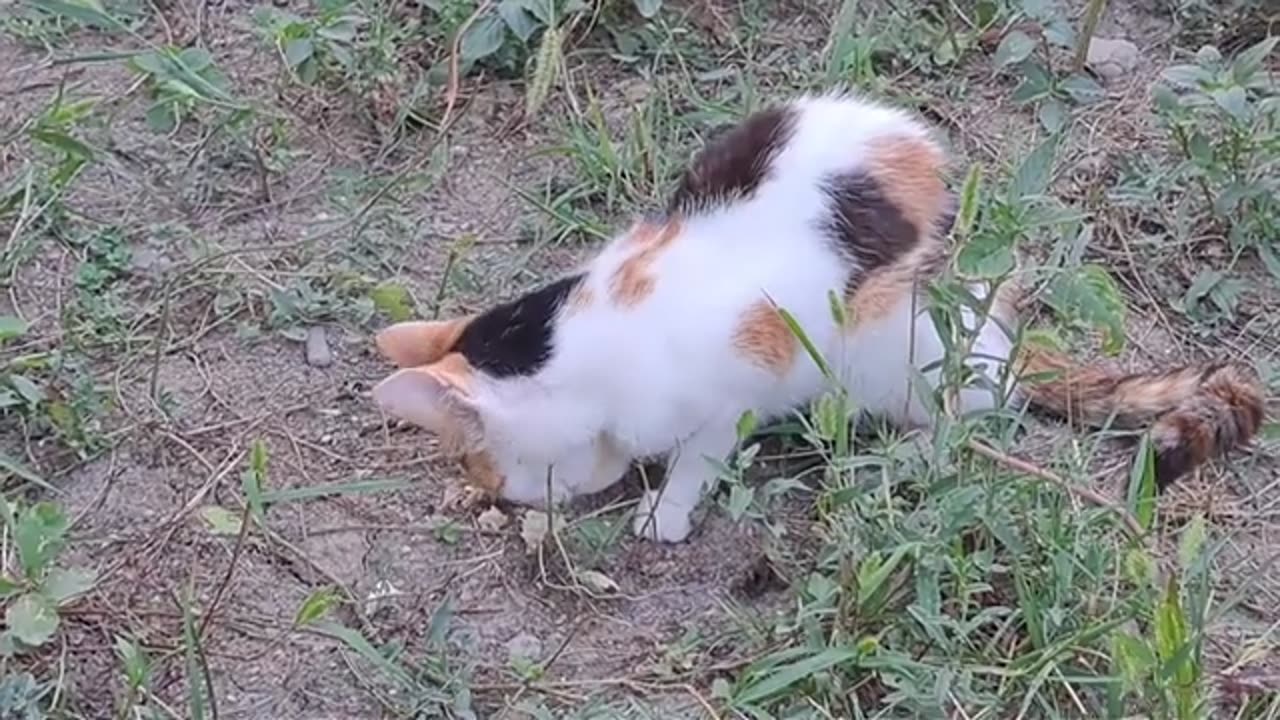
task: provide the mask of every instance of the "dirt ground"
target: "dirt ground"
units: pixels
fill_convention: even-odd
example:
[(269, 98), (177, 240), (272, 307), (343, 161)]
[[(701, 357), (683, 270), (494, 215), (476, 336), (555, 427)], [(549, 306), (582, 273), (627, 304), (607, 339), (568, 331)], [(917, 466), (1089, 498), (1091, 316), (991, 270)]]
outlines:
[[(243, 148), (189, 127), (168, 138), (146, 127), (134, 76), (118, 62), (61, 63), (58, 58), (115, 48), (126, 40), (83, 30), (53, 53), (0, 35), (0, 118), (8, 129), (40, 111), (61, 82), (110, 118), (92, 132), (98, 156), (64, 202), (78, 217), (120, 227), (132, 256), (122, 285), (129, 300), (128, 340), (89, 350), (88, 373), (110, 401), (100, 418), (104, 448), (82, 459), (49, 438), (26, 438), (7, 426), (3, 443), (57, 486), (74, 527), (70, 556), (100, 572), (95, 590), (66, 616), (61, 647), (40, 662), (74, 668), (66, 691), (83, 717), (107, 717), (121, 687), (113, 639), (123, 633), (173, 657), (157, 664), (153, 688), (174, 709), (184, 704), (179, 591), (194, 586), (200, 611), (215, 617), (204, 647), (220, 718), (374, 718), (406, 699), (348, 646), (319, 631), (292, 631), (295, 614), (313, 592), (330, 585), (356, 601), (333, 611), (333, 619), (414, 658), (440, 659), (445, 676), (462, 671), (484, 717), (526, 717), (512, 707), (531, 698), (572, 705), (593, 698), (643, 698), (658, 717), (704, 717), (709, 683), (748, 661), (750, 627), (789, 606), (786, 586), (767, 571), (776, 552), (802, 554), (811, 512), (801, 497), (779, 511), (796, 545), (782, 552), (755, 526), (708, 507), (692, 541), (671, 547), (636, 541), (625, 527), (596, 554), (594, 567), (618, 585), (611, 597), (599, 598), (573, 582), (561, 558), (527, 553), (519, 531), (521, 510), (505, 507), (502, 528), (479, 523), (480, 509), (460, 503), (456, 466), (439, 461), (428, 434), (384, 425), (367, 392), (388, 370), (369, 340), (378, 320), (363, 325), (333, 316), (289, 326), (322, 331), (333, 361), (325, 367), (308, 364), (304, 342), (264, 326), (279, 290), (352, 272), (402, 284), (429, 310), (448, 266), (462, 270), (442, 302), (444, 314), (475, 309), (545, 279), (591, 252), (590, 243), (524, 243), (531, 211), (516, 191), (572, 172), (562, 162), (533, 154), (558, 142), (556, 116), (571, 110), (559, 96), (527, 128), (518, 122), (525, 101), (519, 83), (479, 75), (463, 82), (444, 173), (430, 168), (429, 128), (393, 145), (347, 101), (280, 84), (277, 57), (250, 29), (251, 3), (223, 2), (170, 6), (145, 32), (189, 39), (198, 32), (239, 95), (270, 109), (285, 133), (255, 140), (282, 167), (268, 171)], [(1170, 515), (1206, 508), (1227, 539), (1220, 593), (1243, 588), (1251, 597), (1226, 619), (1212, 642), (1233, 645), (1274, 631), (1280, 599), (1276, 496), (1280, 475), (1274, 451), (1264, 443), (1242, 454), (1231, 466), (1235, 484), (1193, 483), (1169, 499)], [(1168, 21), (1138, 4), (1114, 3), (1097, 34), (1132, 40), (1142, 49), (1135, 71), (1107, 86), (1108, 101), (1089, 111), (1065, 156), (1057, 188), (1084, 196), (1151, 133), (1146, 91), (1173, 53)], [(1189, 338), (1117, 240), (1104, 237), (1099, 252), (1114, 260), (1133, 309), (1127, 367), (1204, 357), (1210, 348), (1262, 362), (1275, 361), (1274, 324), (1250, 323), (1223, 338)], [(932, 95), (926, 108), (955, 145), (959, 161), (998, 166), (1024, 154), (1034, 119), (1008, 102), (1009, 81), (994, 77), (980, 57), (961, 72), (964, 93)], [(18, 267), (0, 311), (28, 318), (35, 348), (57, 347), (84, 249), (49, 240)], [(370, 480), (407, 480), (405, 489), (280, 503), (269, 511), (270, 537), (216, 534), (204, 518), (210, 505), (242, 512), (240, 477), (256, 439), (267, 444), (271, 491)], [(787, 7), (758, 30), (765, 47), (819, 48), (825, 40), (825, 6)], [(616, 119), (645, 80), (610, 65), (608, 82), (570, 58), (570, 79), (579, 93), (590, 84)], [(637, 481), (574, 506), (577, 516), (635, 500)], [(536, 691), (513, 671), (512, 652), (529, 652), (547, 665)], [(370, 192), (407, 167), (409, 179), (361, 216)], [(1029, 452), (1061, 442), (1061, 431), (1029, 440)], [(448, 258), (464, 236), (475, 242), (461, 261)], [(176, 272), (211, 253), (226, 253), (188, 273)], [(600, 513), (605, 534), (626, 514)], [(447, 619), (443, 646), (432, 634)]]

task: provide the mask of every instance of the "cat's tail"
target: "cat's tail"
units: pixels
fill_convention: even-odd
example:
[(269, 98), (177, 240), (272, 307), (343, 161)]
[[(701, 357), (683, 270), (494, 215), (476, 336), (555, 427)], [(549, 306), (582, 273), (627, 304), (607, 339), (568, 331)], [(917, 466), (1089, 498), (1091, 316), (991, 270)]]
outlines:
[(1062, 417), (1092, 425), (1140, 429), (1149, 428), (1156, 461), (1155, 480), (1162, 489), (1199, 465), (1249, 442), (1261, 425), (1264, 412), (1263, 390), (1256, 374), (1248, 367), (1226, 363), (1187, 366), (1162, 372), (1123, 374), (1096, 364), (1078, 364), (1057, 351), (1026, 345), (1018, 357), (1020, 392), (1031, 405)]

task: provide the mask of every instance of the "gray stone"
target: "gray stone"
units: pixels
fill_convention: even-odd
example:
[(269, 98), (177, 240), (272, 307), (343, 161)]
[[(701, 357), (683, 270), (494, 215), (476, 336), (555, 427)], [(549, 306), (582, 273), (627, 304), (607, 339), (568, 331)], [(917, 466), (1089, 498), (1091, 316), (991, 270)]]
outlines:
[(330, 366), (333, 361), (333, 355), (328, 343), (327, 337), (323, 327), (312, 327), (308, 329), (305, 344), (305, 354), (307, 364), (313, 367), (322, 368)]
[(1139, 48), (1129, 40), (1094, 37), (1090, 42), (1086, 58), (1087, 65), (1106, 81), (1115, 81), (1131, 73), (1136, 69), (1139, 59)]

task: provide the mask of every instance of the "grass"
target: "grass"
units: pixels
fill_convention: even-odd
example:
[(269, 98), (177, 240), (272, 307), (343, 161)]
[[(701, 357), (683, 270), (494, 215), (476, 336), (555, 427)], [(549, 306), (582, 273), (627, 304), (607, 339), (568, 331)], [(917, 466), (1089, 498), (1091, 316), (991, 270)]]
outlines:
[[(1265, 23), (1219, 23), (1197, 3), (1175, 2), (1147, 21), (1168, 23), (1170, 46), (1127, 31), (1144, 50), (1138, 86), (1103, 85), (1074, 61), (1088, 36), (1125, 34), (1115, 7), (1089, 33), (1085, 18), (1034, 2), (827, 2), (807, 9), (764, 3), (442, 1), (411, 8), (369, 0), (247, 10), (28, 0), (0, 20), (18, 87), (0, 158), (0, 477), (4, 491), (0, 716), (31, 718), (307, 717), (319, 711), (350, 716), (551, 718), (1280, 717), (1273, 452), (1265, 443), (1171, 495), (1153, 496), (1149, 445), (1045, 426), (1023, 416), (953, 417), (948, 410), (974, 336), (956, 318), (985, 307), (961, 282), (999, 286), (1021, 256), (1032, 263), (1040, 329), (1018, 337), (1154, 366), (1176, 357), (1231, 357), (1273, 368), (1279, 208), (1275, 37)], [(963, 162), (953, 272), (931, 289), (951, 349), (929, 401), (941, 420), (932, 435), (853, 431), (848, 398), (836, 391), (790, 422), (762, 428), (750, 417), (691, 543), (654, 549), (629, 537), (632, 492), (552, 516), (514, 508), (472, 512), (447, 489), (450, 473), (420, 436), (385, 429), (364, 394), (385, 369), (368, 355), (370, 332), (391, 320), (475, 310), (576, 262), (633, 215), (658, 208), (691, 153), (716, 130), (771, 98), (840, 83), (922, 110), (946, 132)], [(313, 328), (324, 328), (335, 364), (309, 368), (301, 344)], [(1237, 2), (1238, 18), (1266, 17), (1262, 4)]]

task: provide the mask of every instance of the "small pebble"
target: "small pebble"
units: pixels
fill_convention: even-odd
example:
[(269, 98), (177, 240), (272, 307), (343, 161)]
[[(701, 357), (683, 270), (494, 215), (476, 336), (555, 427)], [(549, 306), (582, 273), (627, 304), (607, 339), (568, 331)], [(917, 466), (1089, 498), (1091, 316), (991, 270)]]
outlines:
[(308, 330), (305, 343), (305, 352), (307, 364), (313, 367), (322, 368), (330, 366), (333, 361), (333, 356), (328, 344), (327, 337), (323, 327), (313, 327)]
[(520, 658), (535, 661), (542, 655), (542, 643), (536, 636), (526, 632), (515, 636), (506, 643), (510, 659)]
[(1139, 59), (1139, 48), (1129, 40), (1094, 37), (1090, 42), (1086, 58), (1087, 65), (1105, 81), (1114, 81), (1129, 75), (1136, 69)]

